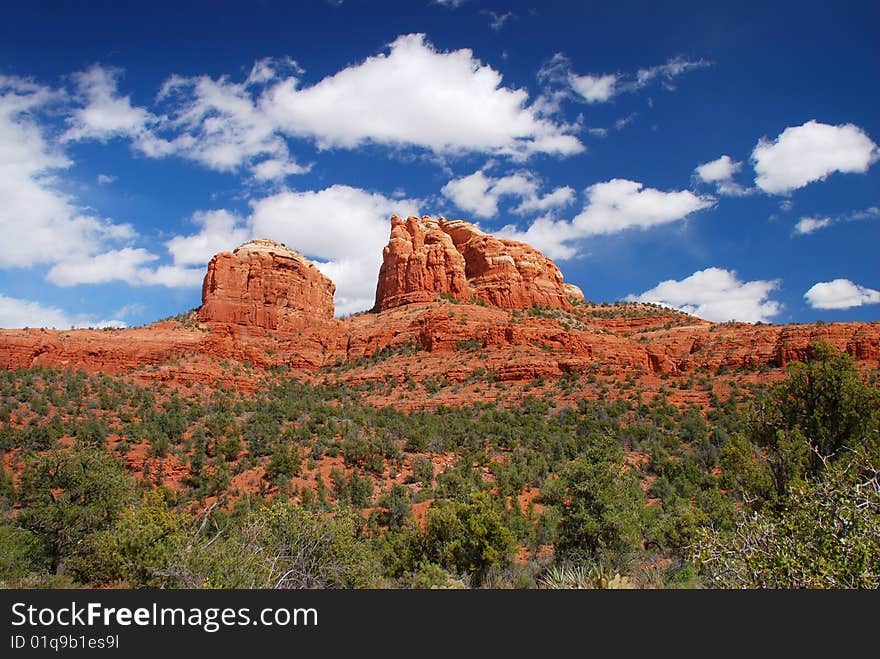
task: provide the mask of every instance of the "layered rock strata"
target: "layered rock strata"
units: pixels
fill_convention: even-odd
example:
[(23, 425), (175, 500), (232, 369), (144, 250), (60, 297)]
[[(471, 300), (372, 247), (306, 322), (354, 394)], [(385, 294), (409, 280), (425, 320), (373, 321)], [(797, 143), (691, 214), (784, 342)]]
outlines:
[(214, 256), (209, 263), (202, 290), (202, 306), (197, 316), (201, 322), (227, 323), (251, 326), (274, 330), (301, 323), (302, 317), (330, 319), (334, 313), (333, 296), (336, 288), (333, 282), (319, 271), (315, 264), (285, 245), (267, 239), (257, 239), (244, 244), (231, 253), (223, 252)]
[(489, 235), (467, 221), (410, 217), (404, 220), (394, 215), (391, 219), (391, 236), (384, 250), (377, 288), (374, 311), (382, 311), (410, 303), (434, 301), (438, 296), (447, 296), (457, 300), (486, 303), (508, 309), (522, 309), (534, 306), (567, 309), (571, 307), (570, 297), (584, 298), (579, 288), (564, 282), (562, 274), (553, 261), (528, 244)]

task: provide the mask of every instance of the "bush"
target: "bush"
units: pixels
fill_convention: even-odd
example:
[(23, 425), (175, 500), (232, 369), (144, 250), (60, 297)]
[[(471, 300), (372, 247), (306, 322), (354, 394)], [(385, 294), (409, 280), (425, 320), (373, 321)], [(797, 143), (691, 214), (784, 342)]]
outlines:
[(43, 548), (37, 536), (29, 531), (8, 523), (0, 524), (0, 587), (16, 587), (19, 580), (34, 572), (41, 572), (45, 563), (43, 553)]
[(412, 462), (413, 477), (417, 482), (421, 483), (423, 487), (428, 488), (432, 487), (435, 472), (433, 462), (428, 458), (421, 456), (417, 456)]
[(298, 450), (296, 446), (289, 447), (283, 444), (278, 444), (272, 453), (266, 473), (270, 481), (282, 480), (286, 481), (295, 476), (300, 472), (301, 460)]
[(387, 515), (386, 524), (392, 530), (401, 528), (412, 518), (411, 505), (406, 490), (403, 485), (398, 484), (394, 484), (390, 490), (379, 499), (378, 505), (388, 509)]
[(758, 502), (781, 506), (790, 486), (806, 478), (816, 478), (826, 464), (832, 464), (840, 457), (858, 450), (874, 461), (880, 458), (880, 440), (876, 434), (880, 422), (880, 391), (863, 381), (852, 359), (844, 353), (838, 353), (827, 343), (811, 345), (806, 363), (795, 362), (789, 365), (788, 378), (757, 399), (747, 411), (747, 433), (754, 446), (753, 450), (741, 439), (736, 440), (722, 451), (723, 467), (733, 472), (731, 478), (739, 478), (749, 494), (758, 497)]
[(17, 524), (34, 534), (40, 544), (49, 572), (58, 573), (66, 559), (77, 556), (85, 550), (84, 542), (89, 536), (112, 526), (121, 510), (134, 498), (135, 488), (132, 480), (113, 456), (101, 449), (90, 448), (78, 450), (58, 450), (34, 457), (29, 460), (21, 476), (19, 499), (22, 508), (17, 518)]
[(743, 515), (733, 532), (721, 532), (704, 528), (691, 550), (691, 558), (698, 563), (711, 586), (729, 588), (880, 588), (880, 471), (869, 466), (860, 468), (829, 467), (818, 480), (792, 485), (784, 508), (778, 512), (772, 510)]
[(168, 569), (169, 564), (186, 543), (187, 519), (169, 509), (165, 491), (160, 489), (145, 493), (138, 505), (125, 509), (112, 527), (96, 534), (87, 540), (89, 550), (87, 558), (83, 556), (72, 562), (74, 569), (83, 582), (101, 584), (121, 582), (131, 587), (163, 587), (174, 584)]
[(560, 476), (564, 489), (557, 552), (561, 557), (577, 561), (590, 560), (617, 562), (626, 554), (640, 548), (646, 519), (644, 498), (633, 470), (624, 470), (619, 463), (604, 459), (597, 460), (595, 456), (576, 460), (567, 466)]
[(384, 548), (385, 563), (391, 576), (402, 577), (413, 574), (427, 564), (434, 564), (453, 574), (467, 574), (474, 585), (480, 585), (490, 568), (508, 566), (515, 547), (513, 534), (504, 524), (502, 518), (492, 505), (492, 501), (486, 494), (473, 494), (467, 503), (452, 501), (439, 501), (428, 509), (424, 529), (408, 526), (395, 533), (388, 533), (385, 539)]
[(200, 537), (175, 568), (175, 572), (180, 575), (180, 585), (187, 587), (247, 588), (362, 588), (376, 585), (379, 568), (370, 544), (361, 532), (359, 519), (340, 510), (332, 518), (312, 512), (294, 504), (276, 501), (248, 515), (240, 528), (233, 529), (221, 541), (214, 541), (212, 537)]

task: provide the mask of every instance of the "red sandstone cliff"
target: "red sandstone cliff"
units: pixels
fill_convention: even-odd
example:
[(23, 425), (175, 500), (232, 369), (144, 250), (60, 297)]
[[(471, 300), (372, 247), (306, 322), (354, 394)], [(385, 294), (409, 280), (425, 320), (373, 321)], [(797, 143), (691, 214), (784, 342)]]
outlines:
[(288, 247), (270, 240), (260, 239), (246, 243), (231, 253), (219, 253), (211, 259), (203, 285), (202, 304), (198, 317), (200, 321), (239, 324), (275, 330), (296, 323), (303, 316), (328, 319), (333, 317), (334, 310), (333, 297), (335, 286), (313, 263)]
[(383, 252), (383, 263), (380, 271), (374, 310), (381, 311), (411, 303), (434, 301), (439, 293), (463, 301), (484, 302), (507, 309), (524, 309), (534, 306), (570, 309), (569, 295), (584, 297), (578, 288), (564, 283), (562, 274), (553, 261), (527, 244), (491, 236), (464, 220), (453, 220), (410, 217), (405, 221), (395, 215), (391, 220), (391, 237)]

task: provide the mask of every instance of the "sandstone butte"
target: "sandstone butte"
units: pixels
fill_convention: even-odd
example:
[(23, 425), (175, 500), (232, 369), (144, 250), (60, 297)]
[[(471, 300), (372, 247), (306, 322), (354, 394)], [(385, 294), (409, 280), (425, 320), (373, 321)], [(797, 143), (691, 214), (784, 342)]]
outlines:
[(533, 306), (569, 309), (573, 305), (568, 297), (584, 297), (578, 287), (564, 283), (562, 273), (552, 260), (525, 243), (495, 237), (462, 220), (453, 220), (410, 217), (405, 221), (394, 215), (391, 219), (391, 238), (384, 250), (377, 288), (374, 310), (382, 311), (409, 303), (434, 301), (439, 294), (461, 301), (483, 302), (509, 309), (527, 309)]
[(199, 321), (226, 323), (270, 329), (278, 329), (286, 325), (297, 324), (303, 316), (330, 319), (334, 316), (333, 296), (336, 287), (311, 261), (284, 245), (267, 239), (257, 239), (240, 246), (231, 253), (225, 252), (217, 254), (210, 260), (202, 289), (202, 305), (198, 312)]
[[(598, 305), (584, 301), (581, 291), (565, 283), (557, 265), (531, 246), (486, 235), (471, 224), (459, 220), (391, 219), (391, 237), (384, 251), (374, 310), (342, 319), (333, 318), (333, 284), (310, 261), (282, 244), (259, 239), (212, 258), (204, 281), (201, 307), (194, 313), (137, 328), (97, 330), (0, 329), (0, 368), (67, 367), (115, 375), (126, 374), (145, 382), (165, 381), (178, 386), (223, 384), (249, 390), (260, 385), (262, 370), (283, 365), (298, 377), (322, 382), (379, 383), (387, 390), (376, 402), (412, 407), (465, 403), (494, 396), (486, 381), (506, 384), (522, 393), (535, 382), (591, 373), (622, 396), (624, 378), (635, 379), (637, 390), (672, 388), (681, 404), (708, 402), (675, 385), (699, 374), (710, 375), (717, 382), (728, 380), (766, 381), (782, 375), (781, 366), (805, 358), (812, 343), (821, 340), (849, 353), (866, 369), (875, 369), (880, 352), (880, 323), (837, 323), (783, 326), (709, 322), (679, 312), (643, 304)], [(423, 387), (404, 387), (404, 380), (423, 382), (430, 380), (457, 384), (430, 396)], [(579, 379), (583, 395), (593, 377)]]

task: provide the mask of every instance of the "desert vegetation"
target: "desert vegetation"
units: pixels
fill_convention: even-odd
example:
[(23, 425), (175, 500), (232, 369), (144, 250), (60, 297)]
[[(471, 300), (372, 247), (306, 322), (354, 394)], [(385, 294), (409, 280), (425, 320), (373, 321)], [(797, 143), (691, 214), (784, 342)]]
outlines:
[(360, 588), (877, 587), (880, 583), (880, 400), (875, 373), (860, 372), (849, 357), (817, 343), (806, 361), (789, 364), (787, 377), (772, 385), (734, 388), (704, 408), (671, 405), (664, 393), (560, 402), (550, 388), (512, 400), (408, 411), (368, 403), (365, 390), (346, 384), (305, 384), (280, 371), (267, 374), (265, 386), (250, 396), (225, 387), (178, 388), (70, 370), (36, 369), (0, 372), (0, 582), (7, 587)]

